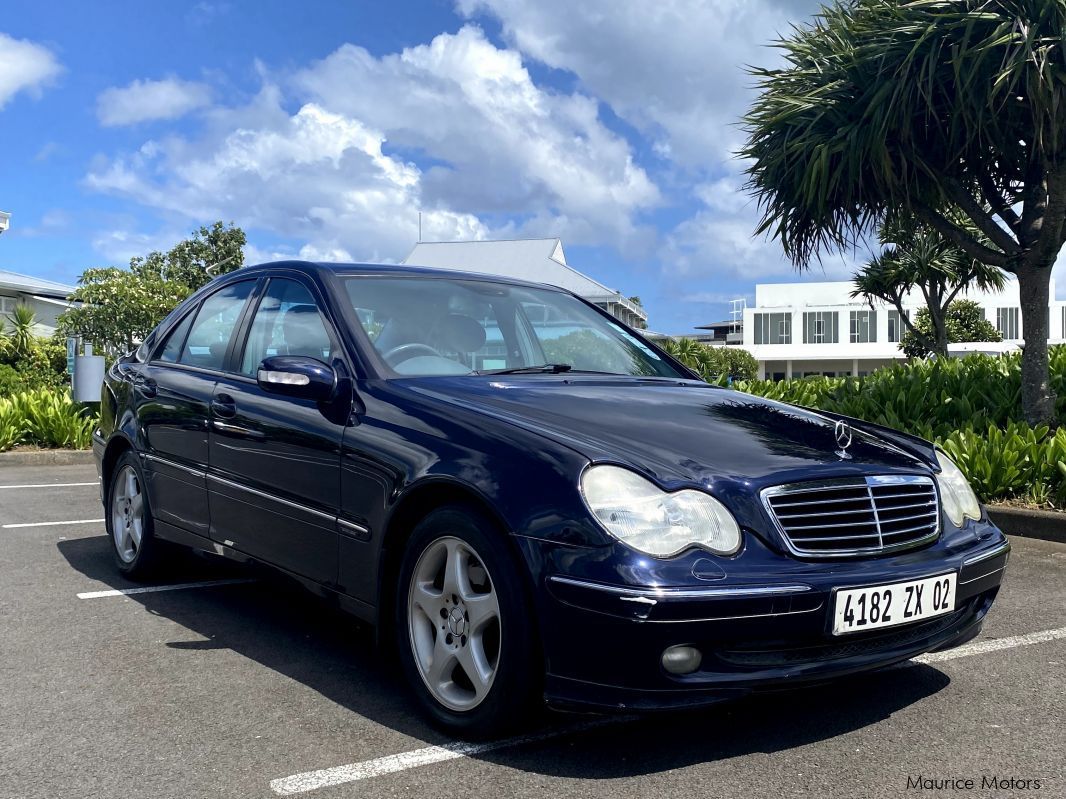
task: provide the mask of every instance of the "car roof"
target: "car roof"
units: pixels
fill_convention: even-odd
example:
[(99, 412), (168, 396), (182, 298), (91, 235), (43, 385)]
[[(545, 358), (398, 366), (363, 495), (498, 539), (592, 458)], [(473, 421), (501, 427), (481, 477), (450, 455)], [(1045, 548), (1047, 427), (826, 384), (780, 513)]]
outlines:
[(341, 276), (425, 277), (432, 278), (447, 278), (496, 283), (535, 288), (557, 288), (546, 284), (520, 280), (503, 276), (411, 265), (356, 263), (315, 262), (300, 260), (285, 260), (245, 266), (230, 275), (238, 273), (268, 273), (273, 271), (294, 270), (313, 275), (330, 274)]

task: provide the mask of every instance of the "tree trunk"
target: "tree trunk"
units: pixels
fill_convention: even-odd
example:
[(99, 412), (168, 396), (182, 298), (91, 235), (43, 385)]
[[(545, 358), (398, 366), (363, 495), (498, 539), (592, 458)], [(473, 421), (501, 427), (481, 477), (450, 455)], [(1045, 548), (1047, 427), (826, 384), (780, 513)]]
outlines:
[(928, 309), (930, 313), (930, 319), (933, 329), (933, 353), (939, 358), (948, 358), (948, 337), (946, 325), (946, 309), (935, 308), (931, 305)]
[(1026, 420), (1030, 425), (1045, 424), (1056, 425), (1055, 398), (1051, 391), (1049, 380), (1048, 336), (1049, 332), (1049, 283), (1051, 272), (1050, 266), (1042, 268), (1019, 266), (1015, 272), (1018, 279), (1024, 343), (1021, 362), (1021, 387), (1023, 411)]

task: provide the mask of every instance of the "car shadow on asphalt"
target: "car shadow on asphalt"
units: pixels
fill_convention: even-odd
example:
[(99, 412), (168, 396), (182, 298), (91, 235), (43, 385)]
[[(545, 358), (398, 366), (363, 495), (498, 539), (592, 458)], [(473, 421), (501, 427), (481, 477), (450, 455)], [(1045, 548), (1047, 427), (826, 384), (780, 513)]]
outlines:
[[(944, 689), (951, 682), (944, 673), (922, 664), (841, 679), (826, 685), (792, 691), (758, 694), (701, 710), (658, 714), (601, 726), (474, 755), (477, 759), (535, 773), (591, 779), (612, 779), (655, 773), (703, 762), (794, 749), (871, 726)], [(148, 610), (190, 630), (189, 638), (164, 643), (176, 652), (226, 648), (300, 683), (356, 714), (402, 733), (439, 746), (453, 741), (422, 721), (391, 657), (377, 651), (373, 630), (279, 575), (183, 555), (164, 568), (156, 584), (254, 576), (257, 582), (214, 588), (128, 595)], [(115, 572), (108, 538), (101, 536), (59, 541), (57, 547), (73, 569), (92, 579), (120, 589), (137, 586)], [(552, 713), (534, 721), (534, 726), (552, 733), (584, 719), (570, 714)]]

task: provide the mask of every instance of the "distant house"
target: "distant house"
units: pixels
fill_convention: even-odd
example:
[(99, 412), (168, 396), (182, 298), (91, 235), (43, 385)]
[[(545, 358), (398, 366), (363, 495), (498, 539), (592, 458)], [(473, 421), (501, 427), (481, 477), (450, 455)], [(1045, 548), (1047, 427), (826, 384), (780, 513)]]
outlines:
[(641, 328), (646, 327), (647, 315), (643, 308), (616, 290), (611, 289), (567, 264), (560, 238), (491, 241), (419, 242), (403, 262), (410, 265), (459, 270), (494, 275), (547, 284), (568, 290), (605, 310), (619, 320), (631, 326)]
[(76, 287), (0, 269), (0, 318), (7, 320), (17, 305), (24, 304), (28, 306), (34, 311), (36, 318), (35, 332), (39, 335), (48, 336), (55, 332), (58, 316), (72, 304), (66, 299)]
[(725, 320), (695, 327), (699, 331), (707, 331), (688, 336), (704, 343), (738, 345), (743, 341), (742, 323), (738, 320)]

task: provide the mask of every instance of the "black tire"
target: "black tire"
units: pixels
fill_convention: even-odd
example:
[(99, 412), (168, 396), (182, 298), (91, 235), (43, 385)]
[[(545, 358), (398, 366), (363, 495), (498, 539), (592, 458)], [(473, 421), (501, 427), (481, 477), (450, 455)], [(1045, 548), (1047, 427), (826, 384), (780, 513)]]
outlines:
[[(155, 538), (150, 503), (142, 470), (137, 456), (128, 449), (117, 459), (109, 480), (107, 504), (105, 508), (105, 524), (116, 568), (124, 577), (139, 581), (153, 576), (159, 567), (161, 542)], [(121, 527), (120, 535), (116, 536), (116, 497), (123, 492), (127, 470), (132, 470), (141, 498), (141, 528), (140, 539), (131, 556), (128, 547), (124, 556), (120, 549)]]
[[(407, 543), (400, 570), (395, 603), (395, 634), (401, 666), (420, 706), (434, 725), (462, 738), (480, 739), (498, 736), (530, 722), (542, 692), (543, 663), (536, 640), (522, 577), (502, 531), (480, 512), (463, 506), (447, 506), (433, 511), (418, 523)], [(462, 711), (448, 707), (432, 693), (416, 662), (409, 613), (412, 575), (423, 554), (444, 538), (459, 539), (474, 550), (489, 575), (498, 603), (499, 635), (494, 648), (498, 655), (491, 687), (476, 707)]]

